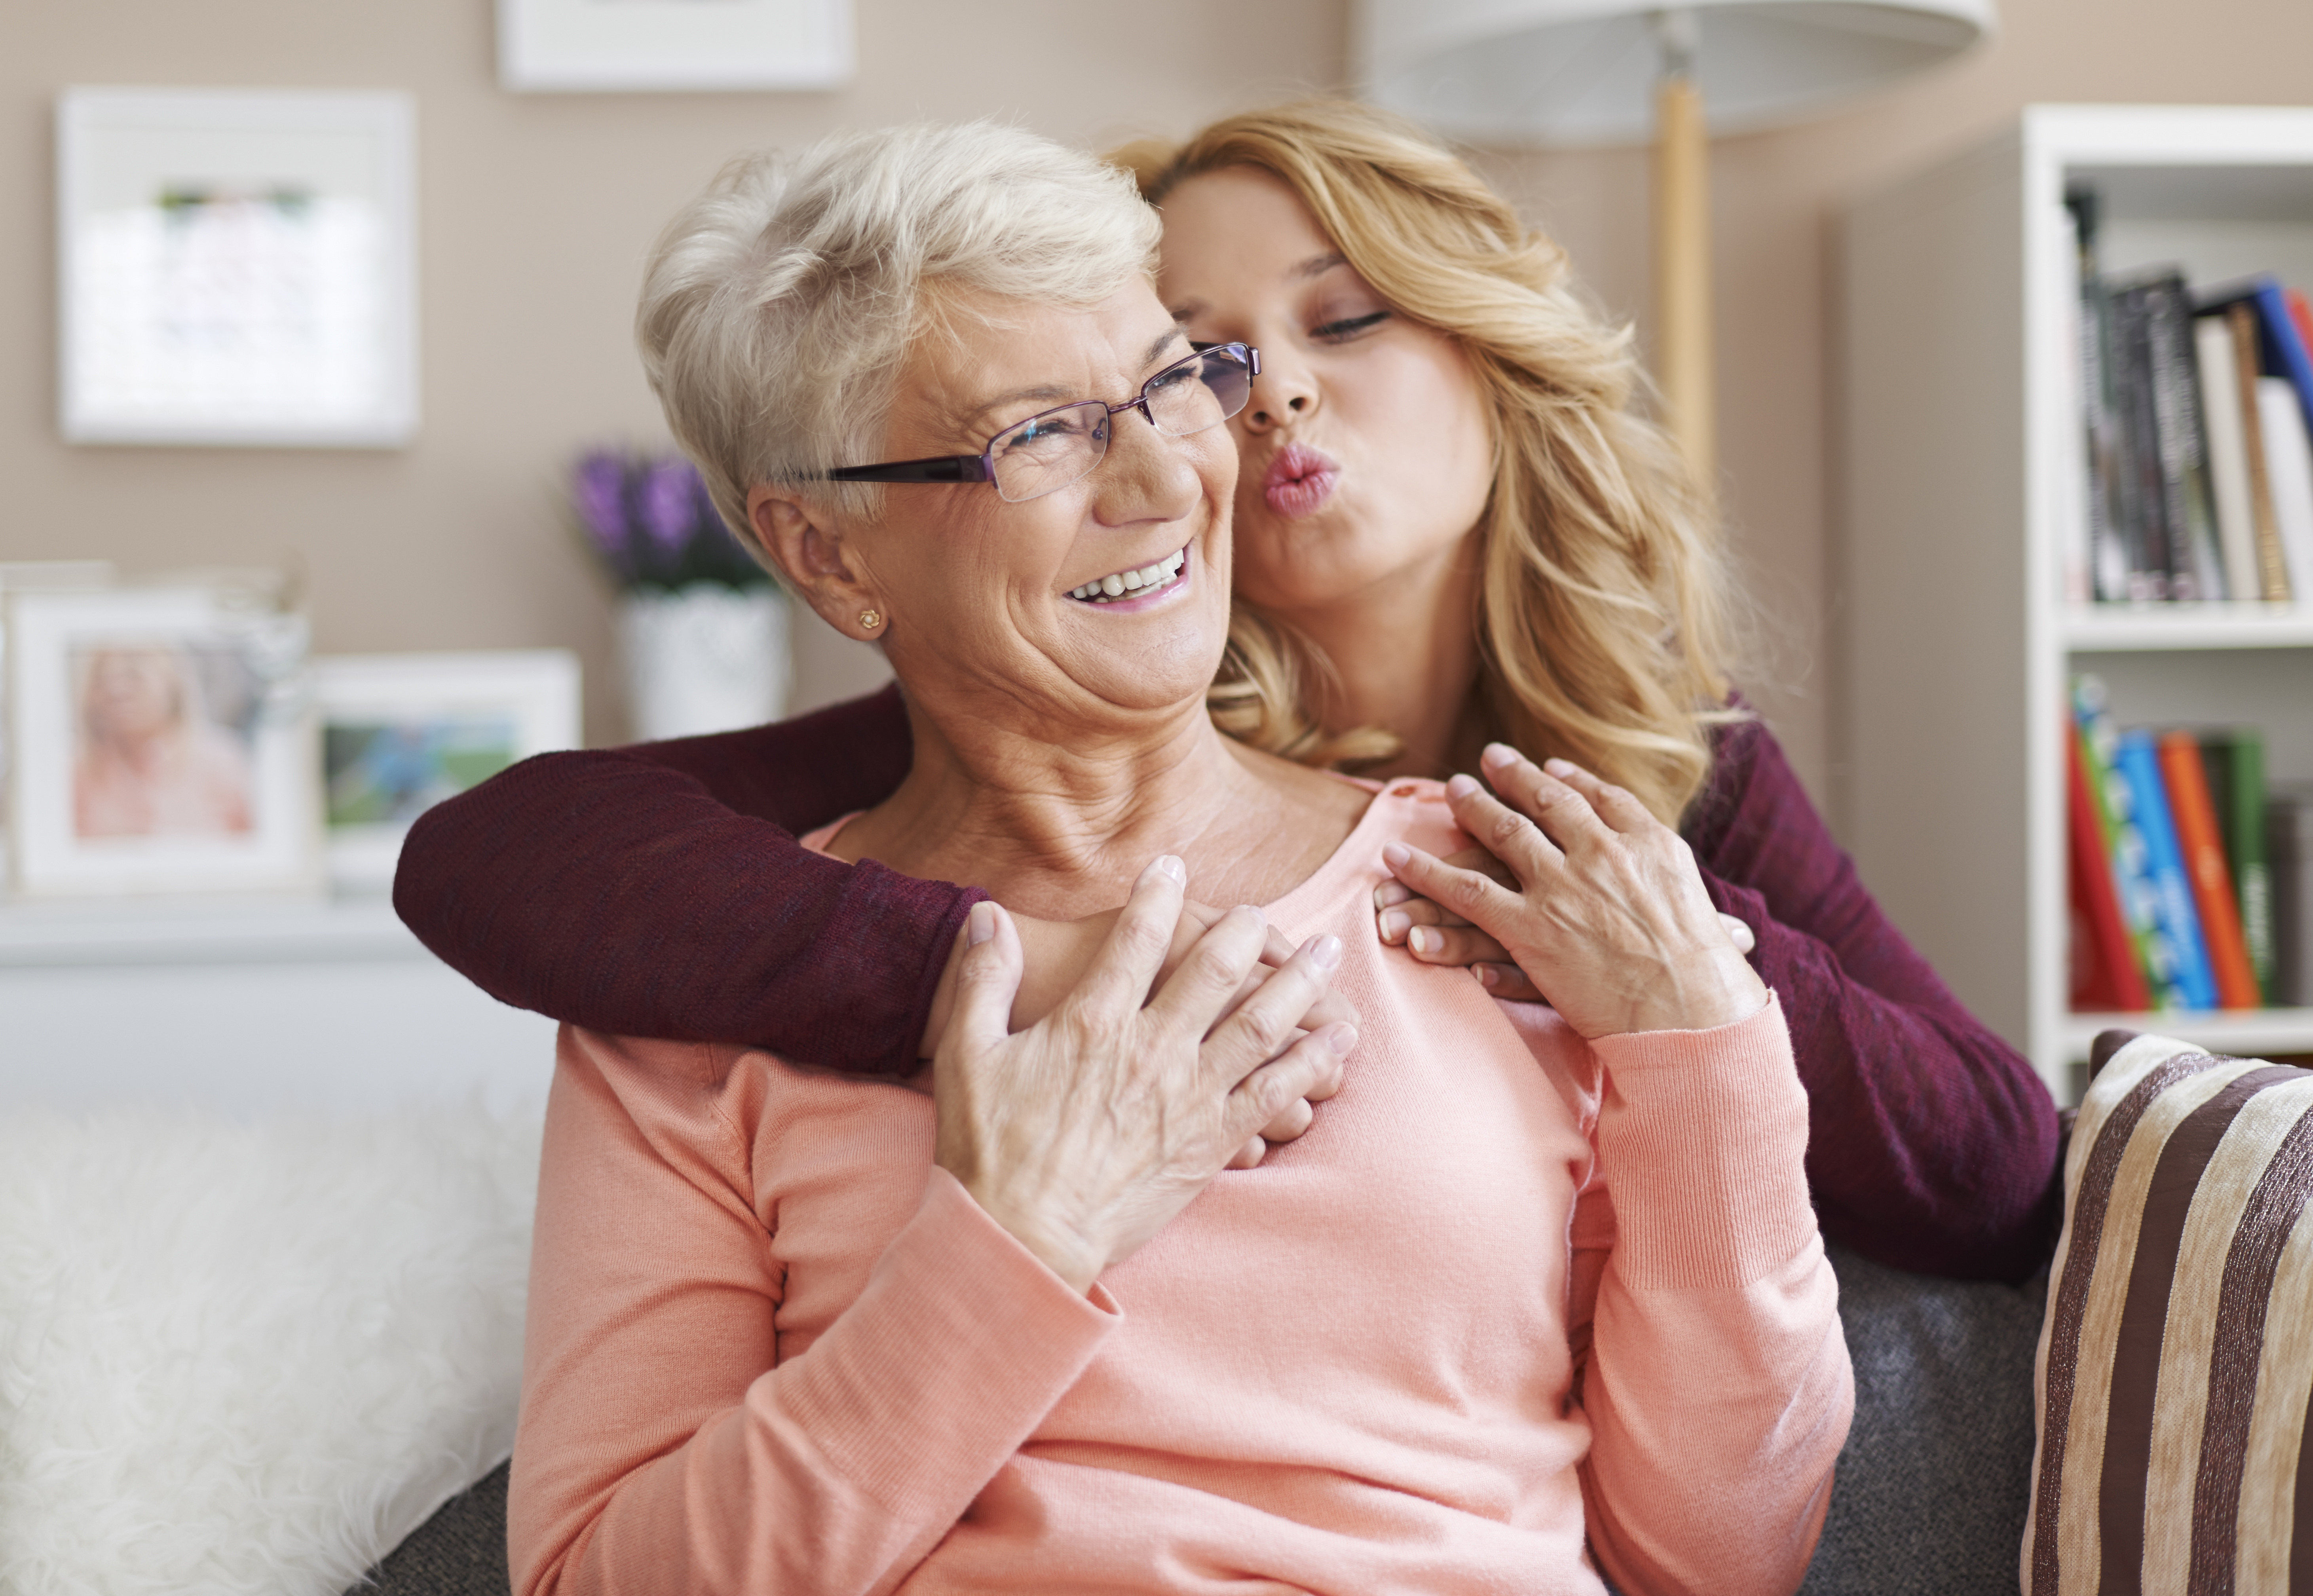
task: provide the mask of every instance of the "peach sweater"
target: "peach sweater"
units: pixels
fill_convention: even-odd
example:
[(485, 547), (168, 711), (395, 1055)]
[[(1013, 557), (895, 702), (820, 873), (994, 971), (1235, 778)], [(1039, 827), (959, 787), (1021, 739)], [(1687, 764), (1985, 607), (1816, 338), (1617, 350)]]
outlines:
[(565, 1027), (548, 1115), (508, 1536), (517, 1592), (1599, 1592), (1585, 1542), (1627, 1592), (1791, 1591), (1811, 1556), (1851, 1406), (1851, 1377), (1801, 1168), (1807, 1114), (1778, 1007), (1714, 1032), (1629, 1035), (1587, 1045), (1548, 1010), (1497, 1004), (1463, 973), (1424, 966), (1377, 943), (1369, 904), (1384, 842), (1398, 837), (1442, 853), (1463, 844), (1435, 783), (1398, 782), (1378, 797), (1337, 854), (1268, 913), (1295, 940), (1330, 930), (1346, 947), (1338, 982), (1363, 1017), (1345, 1085), (1307, 1133), (1250, 1172), (1227, 1172), (1087, 1297), (1069, 1290), (932, 1164), (933, 1104), (910, 1086), (814, 1074), (755, 1051), (611, 1037)]

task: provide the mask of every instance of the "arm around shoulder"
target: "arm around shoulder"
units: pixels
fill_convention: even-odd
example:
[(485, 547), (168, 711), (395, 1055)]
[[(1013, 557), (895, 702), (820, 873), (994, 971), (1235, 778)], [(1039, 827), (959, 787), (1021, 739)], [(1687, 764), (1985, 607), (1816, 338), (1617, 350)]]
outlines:
[[(557, 754), (529, 760), (421, 816), (404, 846), (393, 900), (405, 922), (438, 957), (502, 1001), (607, 1032), (755, 1045), (828, 1067), (870, 1073), (910, 1074), (955, 933), (979, 893), (900, 876), (869, 861), (853, 867), (802, 848), (794, 835), (883, 797), (906, 772), (905, 713), (887, 692), (797, 720), (741, 733), (619, 750)], [(857, 932), (874, 927), (872, 957)]]

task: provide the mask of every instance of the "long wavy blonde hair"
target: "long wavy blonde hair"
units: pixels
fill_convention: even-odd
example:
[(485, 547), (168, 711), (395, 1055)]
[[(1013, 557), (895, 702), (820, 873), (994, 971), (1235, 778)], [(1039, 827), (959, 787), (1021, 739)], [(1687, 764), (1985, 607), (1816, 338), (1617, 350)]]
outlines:
[[(1513, 208), (1460, 158), (1403, 118), (1355, 101), (1322, 98), (1221, 119), (1178, 146), (1133, 145), (1110, 158), (1132, 169), (1152, 204), (1191, 178), (1226, 168), (1257, 167), (1288, 184), (1351, 266), (1401, 313), (1451, 335), (1464, 351), (1494, 419), (1492, 490), (1481, 521), (1480, 683), (1484, 715), (1503, 738), (1535, 757), (1563, 756), (1631, 790), (1657, 816), (1675, 824), (1710, 775), (1711, 727), (1746, 717), (1728, 704), (1729, 657), (1739, 602), (1723, 560), (1709, 492), (1693, 481), (1664, 431), (1633, 407), (1649, 393), (1629, 328), (1610, 325), (1576, 288), (1564, 251), (1522, 224)], [(1311, 763), (1353, 763), (1387, 754), (1394, 741), (1370, 729), (1329, 736), (1308, 707), (1329, 666), (1307, 641), (1240, 598), (1209, 708), (1220, 727), (1253, 745)]]

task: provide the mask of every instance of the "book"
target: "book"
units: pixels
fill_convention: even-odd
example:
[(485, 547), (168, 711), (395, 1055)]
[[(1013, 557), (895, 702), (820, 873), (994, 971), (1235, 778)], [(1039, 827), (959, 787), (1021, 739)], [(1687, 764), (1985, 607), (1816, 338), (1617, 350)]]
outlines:
[(2105, 355), (2099, 275), (2096, 269), (2096, 225), (2101, 200), (2089, 182), (2074, 182), (2063, 190), (2063, 207), (2072, 216), (2072, 276), (2080, 290), (2073, 294), (2068, 331), (2072, 339), (2072, 399), (2080, 407), (2080, 454), (2083, 495), (2077, 516), (2067, 516), (2063, 541), (2063, 596), (2073, 604), (2106, 597), (2096, 559), (2109, 541), (2109, 512), (2105, 507), (2105, 480), (2097, 461), (2105, 447), (2099, 422), (2110, 402), (2105, 386)]
[(2194, 330), (2209, 446), (2212, 487), (2228, 597), (2254, 599), (2259, 592), (2256, 550), (2255, 513), (2250, 497), (2241, 391), (2234, 353), (2234, 336), (2228, 319), (2212, 315), (2197, 318)]
[(2194, 302), (2181, 272), (2172, 269), (2154, 274), (2136, 285), (2144, 301), (2146, 350), (2159, 457), (2162, 516), (2169, 540), (2169, 597), (2179, 600), (2222, 598), (2226, 591), (2211, 498), (2202, 405), (2194, 338)]
[(2159, 933), (2155, 891), (2142, 835), (2133, 819), (2134, 803), (2129, 784), (2114, 767), (2119, 733), (2109, 710), (2105, 683), (2094, 674), (2083, 674), (2072, 682), (2072, 702), (2082, 769), (2113, 878), (2123, 922), (2152, 1009), (2179, 1007), (2174, 972), (2166, 944)]
[(2247, 303), (2235, 303), (2226, 313), (2235, 338), (2235, 357), (2240, 385), (2245, 454), (2247, 464), (2258, 580), (2256, 597), (2284, 603), (2290, 596), (2277, 520), (2273, 511), (2263, 439), (2262, 408), (2257, 387), (2260, 363), (2256, 311)]
[(2111, 353), (2113, 361), (2118, 523), (2127, 551), (2126, 597), (2136, 602), (2169, 598), (2169, 575), (2176, 565), (2160, 456), (2158, 416), (2153, 393), (2150, 314), (2148, 295), (2140, 286), (2113, 289), (2109, 297)]
[(2073, 300), (2071, 330), (2077, 358), (2074, 372), (2082, 427), (2084, 500), (2068, 532), (2065, 565), (2067, 598), (2073, 601), (2125, 597), (2126, 556), (2115, 528), (2110, 480), (2115, 465), (2112, 437), (2112, 397), (2107, 357), (2105, 295), (2096, 252), (2100, 198), (2091, 184), (2068, 186), (2064, 199), (2074, 225), (2078, 291)]
[(2273, 873), (2275, 929), (2275, 975), (2267, 1000), (2275, 1006), (2313, 1006), (2313, 789), (2275, 790), (2269, 798), (2267, 809), (2267, 848)]
[(2248, 958), (2218, 820), (2204, 772), (2199, 741), (2187, 731), (2169, 731), (2158, 737), (2157, 751), (2184, 870), (2190, 886), (2219, 1006), (2229, 1010), (2253, 1010), (2261, 1006), (2261, 992)]
[(2152, 1007), (2135, 944), (2124, 919), (2106, 839), (2106, 825), (2089, 786), (2083, 752), (2083, 737), (2075, 727), (2067, 728), (2068, 886), (2074, 916), (2070, 1004), (2075, 1011), (2109, 1010), (2142, 1011)]
[(2304, 411), (2291, 385), (2282, 379), (2259, 378), (2257, 387), (2268, 484), (2289, 591), (2295, 596), (2313, 595), (2313, 440), (2309, 440)]
[(2114, 765), (2126, 781), (2131, 795), (2133, 816), (2144, 844), (2146, 869), (2151, 882), (2159, 940), (2165, 948), (2178, 1007), (2203, 1011), (2217, 1008), (2217, 992), (2191, 884), (2175, 826), (2154, 738), (2143, 729), (2121, 733), (2114, 754)]
[(2259, 597), (2270, 602), (2287, 602), (2291, 596), (2278, 524), (2271, 518), (2261, 426), (2249, 424), (2262, 411), (2253, 386), (2256, 377), (2275, 377), (2289, 381), (2309, 420), (2313, 420), (2313, 355), (2300, 334), (2284, 290), (2273, 277), (2264, 275), (2210, 288), (2196, 298), (2201, 311), (2223, 313), (2236, 333), (2236, 357), (2243, 384), (2244, 430), (2253, 497), (2256, 501)]
[(2244, 943), (2259, 991), (2269, 1001), (2274, 980), (2274, 939), (2273, 885), (2266, 856), (2266, 801), (2263, 736), (2253, 728), (2238, 727), (2204, 732), (2200, 738), (2204, 772), (2210, 788), (2242, 924)]

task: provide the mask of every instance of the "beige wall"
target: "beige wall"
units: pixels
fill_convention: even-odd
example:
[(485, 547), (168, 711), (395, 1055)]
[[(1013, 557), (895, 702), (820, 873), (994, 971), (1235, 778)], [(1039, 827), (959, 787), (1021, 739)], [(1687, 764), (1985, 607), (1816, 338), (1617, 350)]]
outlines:
[[(914, 115), (1016, 114), (1055, 137), (1097, 145), (1133, 132), (1183, 131), (1208, 115), (1341, 77), (1346, 27), (1343, 0), (1197, 0), (1055, 9), (1013, 0), (858, 0), (860, 75), (848, 92), (805, 95), (514, 96), (494, 86), (488, 0), (360, 6), (302, 0), (10, 0), (0, 73), (0, 560), (104, 553), (136, 567), (300, 558), (308, 570), (321, 646), (331, 650), (562, 644), (580, 648), (588, 664), (591, 736), (619, 736), (603, 595), (558, 521), (554, 473), (570, 448), (592, 439), (659, 435), (625, 331), (638, 260), (658, 224), (732, 150)], [(49, 102), (57, 87), (81, 83), (402, 87), (419, 98), (424, 433), (412, 449), (373, 454), (66, 448), (54, 433)], [(1714, 170), (1723, 461), (1738, 543), (1772, 622), (1755, 688), (1810, 786), (1824, 793), (1832, 768), (1834, 576), (1827, 516), (1827, 222), (1841, 198), (1990, 130), (2032, 100), (2284, 102), (2308, 95), (2313, 5), (2285, 0), (2007, 0), (2000, 40), (1965, 61), (1842, 116), (1719, 144)], [(1647, 287), (1644, 160), (1633, 152), (1488, 155), (1487, 167), (1567, 242), (1604, 303), (1628, 314), (1644, 308)], [(803, 663), (807, 699), (831, 695), (857, 665), (820, 643)]]
[[(1099, 145), (1151, 132), (1183, 133), (1218, 112), (1340, 79), (1343, 31), (1340, 0), (1192, 0), (1056, 7), (1026, 0), (857, 0), (859, 75), (846, 92), (801, 94), (511, 95), (495, 85), (491, 0), (7, 0), (0, 11), (0, 560), (101, 555), (134, 569), (302, 560), (322, 648), (331, 651), (566, 644), (585, 657), (592, 741), (624, 735), (610, 658), (607, 598), (558, 516), (557, 473), (571, 450), (592, 440), (664, 437), (628, 339), (639, 260), (660, 225), (734, 151), (914, 117), (1016, 116), (1061, 139)], [(68, 84), (383, 87), (412, 92), (418, 103), (422, 432), (411, 448), (375, 452), (66, 447), (55, 431), (52, 97)], [(806, 620), (800, 695), (822, 702), (879, 663)]]

